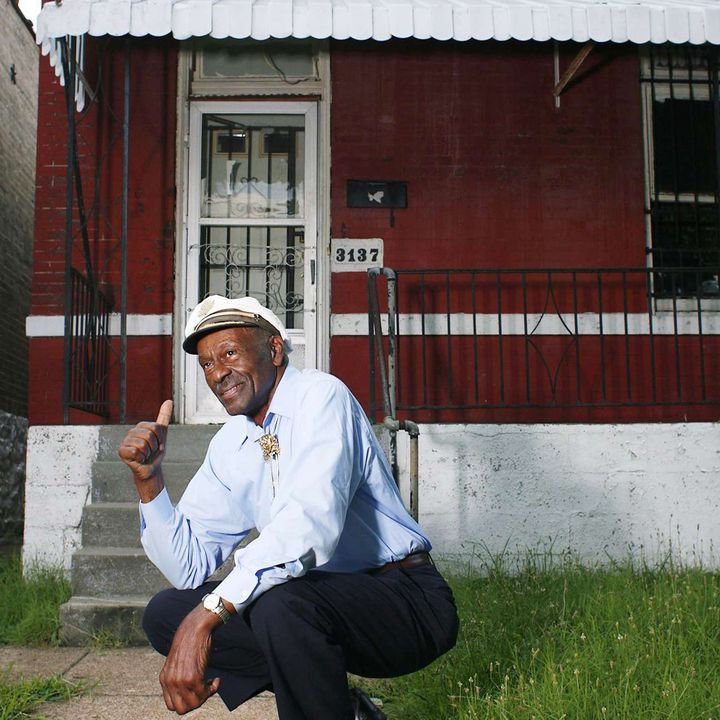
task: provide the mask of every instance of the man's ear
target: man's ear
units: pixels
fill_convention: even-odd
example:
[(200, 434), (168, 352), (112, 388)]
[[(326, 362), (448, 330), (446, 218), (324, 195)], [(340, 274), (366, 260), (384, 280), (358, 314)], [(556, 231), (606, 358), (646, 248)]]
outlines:
[(270, 340), (271, 358), (273, 363), (277, 368), (283, 365), (285, 357), (284, 346), (284, 342), (280, 336), (271, 336)]

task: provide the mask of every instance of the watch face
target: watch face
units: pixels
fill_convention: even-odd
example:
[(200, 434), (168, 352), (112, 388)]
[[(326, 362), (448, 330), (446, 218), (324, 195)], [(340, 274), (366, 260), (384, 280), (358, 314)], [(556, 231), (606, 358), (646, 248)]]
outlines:
[(214, 611), (220, 603), (220, 597), (213, 593), (211, 593), (206, 595), (203, 599), (203, 605), (206, 609), (210, 611)]

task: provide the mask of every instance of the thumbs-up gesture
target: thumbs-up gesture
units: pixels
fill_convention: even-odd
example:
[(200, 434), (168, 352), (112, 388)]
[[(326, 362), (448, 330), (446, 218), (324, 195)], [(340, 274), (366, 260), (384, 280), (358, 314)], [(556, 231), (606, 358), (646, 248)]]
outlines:
[(143, 422), (139, 423), (127, 433), (118, 450), (118, 455), (131, 469), (142, 502), (148, 502), (158, 494), (164, 486), (161, 466), (165, 453), (167, 433), (173, 410), (173, 400), (166, 400), (161, 406), (155, 422)]

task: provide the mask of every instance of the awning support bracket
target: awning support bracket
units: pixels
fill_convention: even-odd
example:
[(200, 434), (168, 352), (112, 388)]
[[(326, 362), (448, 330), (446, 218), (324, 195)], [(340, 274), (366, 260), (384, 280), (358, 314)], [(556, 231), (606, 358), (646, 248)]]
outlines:
[(563, 92), (568, 84), (574, 77), (594, 47), (594, 41), (588, 41), (582, 46), (561, 77), (559, 70), (559, 45), (556, 41), (554, 45), (554, 74), (555, 84), (553, 90), (556, 108), (560, 106), (560, 96)]

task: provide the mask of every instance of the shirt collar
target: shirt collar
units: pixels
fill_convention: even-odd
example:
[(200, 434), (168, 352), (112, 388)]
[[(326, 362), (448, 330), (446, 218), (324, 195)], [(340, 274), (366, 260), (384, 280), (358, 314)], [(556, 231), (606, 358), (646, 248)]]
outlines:
[(280, 415), (285, 417), (292, 418), (295, 405), (295, 398), (297, 390), (297, 381), (301, 375), (300, 371), (291, 365), (287, 365), (282, 378), (275, 391), (269, 407), (265, 423), (271, 415)]
[[(277, 415), (292, 418), (297, 387), (297, 380), (301, 375), (300, 371), (295, 367), (288, 365), (275, 391), (263, 424), (263, 428), (267, 428), (273, 417)], [(244, 419), (245, 433), (245, 438), (257, 438), (264, 430), (258, 427), (251, 418), (245, 415), (236, 416), (238, 422)]]

